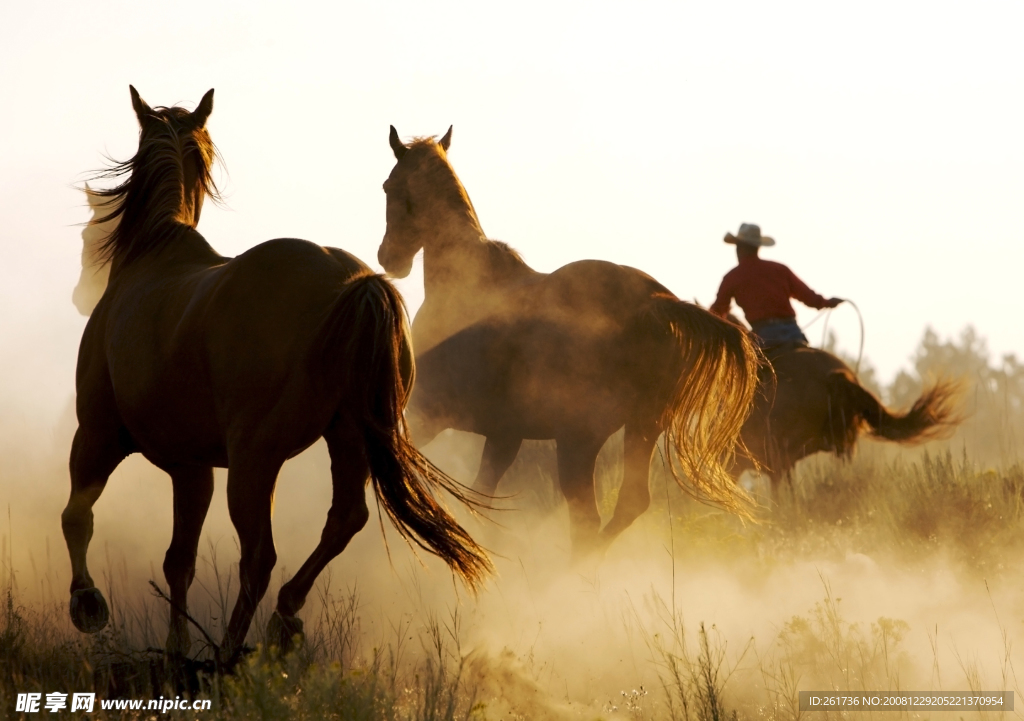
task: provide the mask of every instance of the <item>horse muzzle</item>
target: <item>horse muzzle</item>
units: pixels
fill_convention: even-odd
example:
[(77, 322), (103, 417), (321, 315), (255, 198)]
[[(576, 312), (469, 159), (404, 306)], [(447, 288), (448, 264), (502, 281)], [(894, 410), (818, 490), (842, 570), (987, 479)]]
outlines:
[(391, 252), (391, 247), (386, 236), (378, 251), (377, 259), (379, 263), (384, 269), (387, 275), (391, 277), (400, 279), (408, 276), (412, 270), (414, 254), (403, 258), (397, 258), (395, 253)]

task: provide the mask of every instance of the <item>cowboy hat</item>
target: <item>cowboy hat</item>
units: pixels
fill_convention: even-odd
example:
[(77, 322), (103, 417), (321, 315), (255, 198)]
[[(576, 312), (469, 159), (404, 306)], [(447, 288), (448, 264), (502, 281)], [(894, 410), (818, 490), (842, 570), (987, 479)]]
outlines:
[(763, 236), (759, 226), (754, 224), (742, 223), (737, 234), (727, 233), (724, 238), (724, 242), (730, 244), (741, 244), (755, 246), (772, 246), (776, 243), (771, 237)]

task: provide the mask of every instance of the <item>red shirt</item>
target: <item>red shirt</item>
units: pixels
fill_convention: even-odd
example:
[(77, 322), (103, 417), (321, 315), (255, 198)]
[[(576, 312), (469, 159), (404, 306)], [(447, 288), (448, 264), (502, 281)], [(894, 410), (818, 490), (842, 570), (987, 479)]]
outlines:
[(795, 298), (811, 308), (819, 309), (827, 307), (827, 299), (813, 291), (805, 284), (786, 266), (780, 263), (764, 260), (756, 256), (741, 258), (738, 266), (727, 273), (723, 279), (717, 297), (710, 310), (723, 318), (728, 313), (733, 297), (744, 313), (747, 322), (752, 324), (763, 320), (795, 318), (795, 312), (789, 299)]

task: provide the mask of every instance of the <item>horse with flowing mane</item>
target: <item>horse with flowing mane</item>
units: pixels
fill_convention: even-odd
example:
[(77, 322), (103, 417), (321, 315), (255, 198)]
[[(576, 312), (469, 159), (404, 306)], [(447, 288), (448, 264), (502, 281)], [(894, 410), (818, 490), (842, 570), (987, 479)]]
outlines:
[[(743, 513), (749, 501), (723, 467), (732, 452), (756, 391), (759, 355), (744, 331), (695, 305), (679, 300), (667, 288), (639, 270), (598, 260), (577, 261), (548, 274), (535, 271), (505, 244), (487, 239), (469, 197), (448, 160), (451, 129), (439, 140), (426, 138), (403, 144), (392, 126), (389, 140), (397, 162), (385, 184), (387, 228), (377, 258), (391, 276), (406, 277), (417, 252), (423, 249), (425, 300), (412, 325), (419, 376), (407, 413), (414, 441), (421, 447), (447, 427), (473, 432), (487, 437), (474, 489), (490, 495), (517, 455), (523, 439), (556, 439), (559, 486), (569, 506), (571, 542), (575, 558), (604, 548), (650, 506), (649, 466), (658, 436), (666, 434), (670, 469), (681, 486), (697, 498)], [(613, 516), (602, 529), (594, 489), (595, 460), (606, 439), (624, 425), (625, 473)]]
[(780, 483), (790, 481), (792, 470), (797, 461), (818, 451), (830, 452), (842, 458), (850, 458), (859, 435), (865, 432), (877, 439), (906, 444), (941, 438), (951, 432), (962, 420), (958, 411), (959, 383), (942, 379), (929, 386), (906, 413), (895, 413), (889, 410), (869, 391), (858, 382), (855, 374), (841, 359), (822, 349), (799, 346), (768, 354), (774, 375), (765, 372), (753, 411), (741, 431), (746, 450), (734, 458), (733, 473), (737, 476), (745, 470), (763, 470), (769, 475), (773, 497), (777, 499)]
[(443, 488), (465, 502), (473, 499), (422, 457), (409, 441), (402, 414), (413, 383), (414, 365), (403, 301), (391, 284), (349, 253), (294, 238), (267, 241), (233, 259), (219, 255), (196, 230), (204, 198), (217, 193), (210, 171), (217, 152), (205, 127), (214, 102), (211, 89), (192, 113), (180, 107), (149, 107), (131, 87), (132, 104), (141, 127), (137, 154), (100, 177), (125, 178), (116, 188), (92, 191), (111, 211), (93, 223), (117, 223), (101, 244), (102, 259), (109, 263), (109, 282), (84, 331), (77, 364), (77, 429), (70, 457), (71, 494), (61, 520), (72, 564), (70, 615), (77, 628), (90, 634), (104, 628), (110, 613), (87, 568), (86, 556), (93, 529), (93, 507), (118, 463), (137, 451), (170, 475), (173, 487), (173, 536), (163, 564), (172, 600), (167, 652), (184, 655), (192, 644), (187, 626), (187, 593), (194, 576), (198, 541), (213, 492), (213, 467), (227, 467), (228, 508), (240, 542), (239, 592), (218, 655), (228, 663), (237, 657), (276, 560), (271, 521), (275, 483), (282, 464), (324, 436), (332, 459), (333, 500), (318, 547), (280, 591), (268, 633), (285, 648), (302, 626), (296, 616), (318, 575), (368, 521), (364, 487), (371, 478), (378, 500), (403, 536), (442, 558), (472, 588), (491, 570), (486, 554), (435, 499), (434, 492)]

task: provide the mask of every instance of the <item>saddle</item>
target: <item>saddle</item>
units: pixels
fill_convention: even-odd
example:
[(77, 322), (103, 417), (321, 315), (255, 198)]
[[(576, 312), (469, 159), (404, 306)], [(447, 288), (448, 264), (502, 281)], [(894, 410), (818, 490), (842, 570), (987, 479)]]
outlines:
[(762, 345), (761, 350), (767, 360), (773, 364), (776, 359), (793, 351), (802, 348), (806, 348), (810, 347), (808, 343), (801, 341), (784, 341), (784, 342)]

